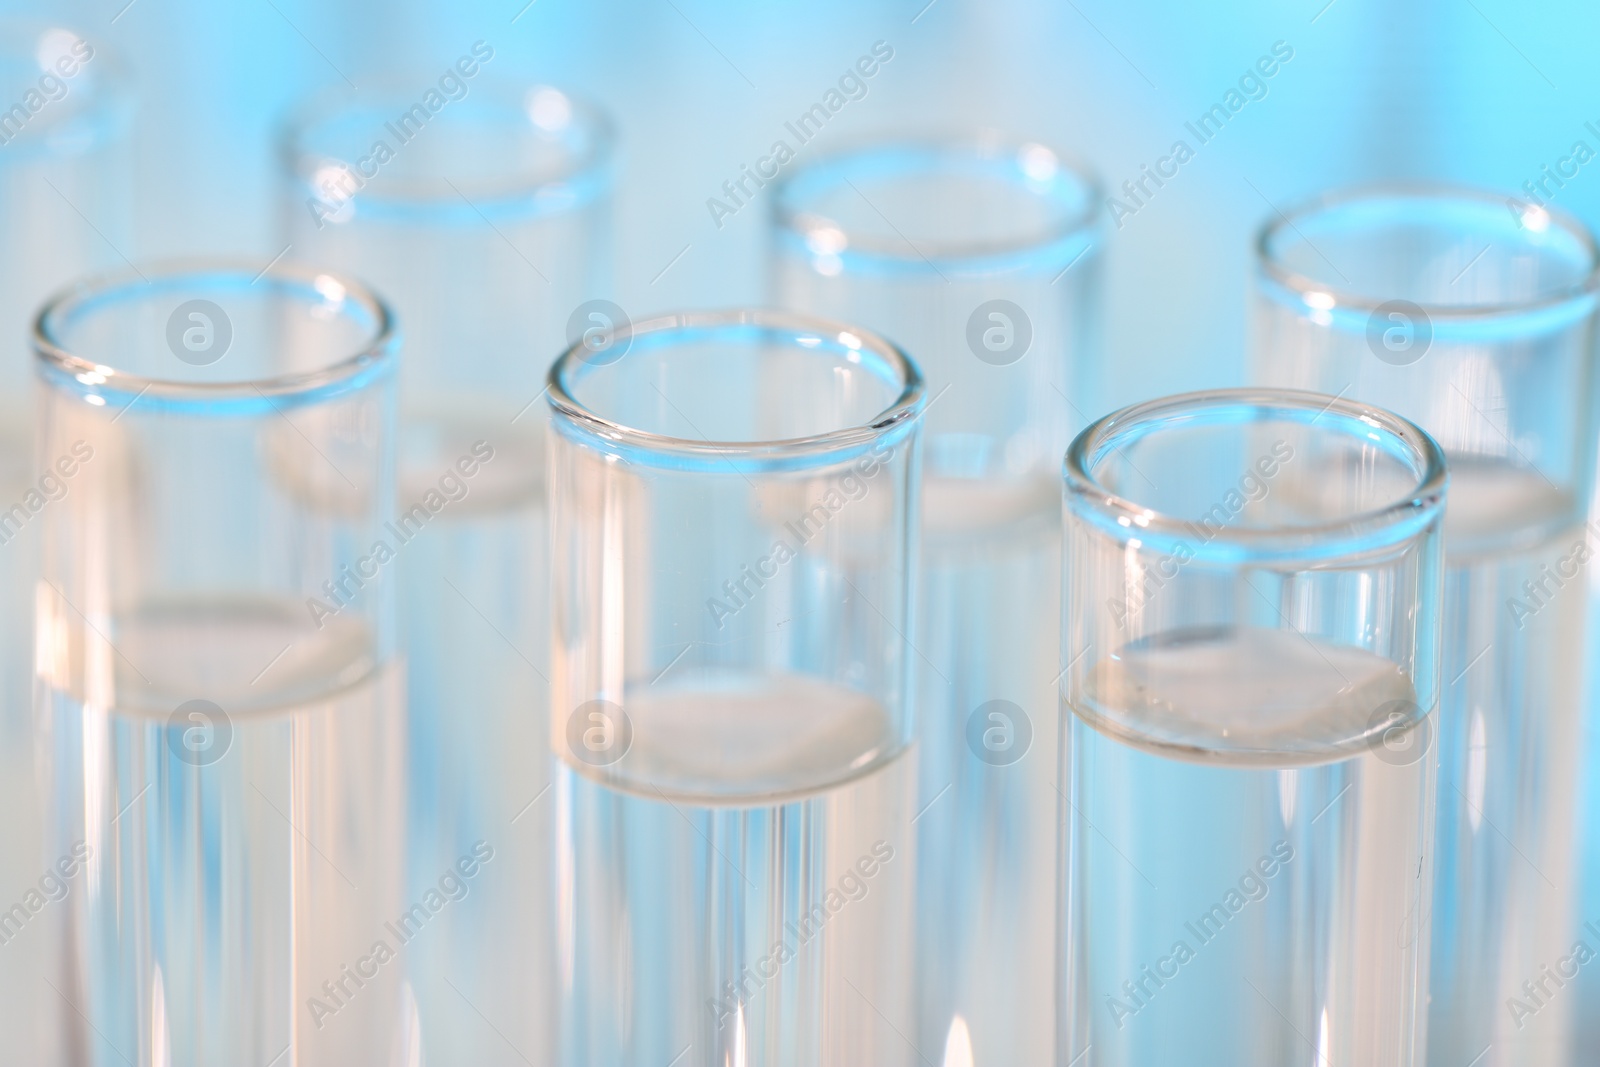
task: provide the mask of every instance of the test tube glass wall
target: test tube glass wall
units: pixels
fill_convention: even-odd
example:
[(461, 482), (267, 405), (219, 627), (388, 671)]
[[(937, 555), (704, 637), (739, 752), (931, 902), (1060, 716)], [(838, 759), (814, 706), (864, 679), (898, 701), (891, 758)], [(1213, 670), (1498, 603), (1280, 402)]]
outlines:
[(149, 1067), (199, 1063), (339, 1065), (414, 1062), (391, 921), (402, 923), (403, 735), (391, 602), (378, 588), (335, 607), (323, 583), (380, 565), (394, 490), (394, 351), (388, 310), (355, 284), (323, 272), (249, 263), (149, 267), (78, 285), (43, 308), (36, 329), (41, 456), (67, 489), (39, 515), (44, 541), (37, 614), (38, 718), (52, 759), (53, 869), (70, 890), (49, 914), (62, 926), (62, 953), (42, 977), (59, 992), (54, 1015), (65, 1042), (63, 1063)]
[[(0, 372), (0, 812), (0, 896), (12, 901), (39, 883), (43, 841), (30, 709), (33, 677), (32, 635), (39, 510), (64, 490), (58, 473), (34, 466), (31, 365), (27, 341), (32, 317), (45, 298), (74, 279), (119, 262), (117, 249), (129, 250), (127, 204), (119, 177), (132, 104), (119, 63), (105, 46), (59, 24), (0, 22), (0, 101), (0, 185)], [(0, 925), (0, 1029), (18, 1062), (49, 1062), (55, 1054), (40, 1007), (56, 996), (38, 979), (46, 940), (11, 923)]]
[(1450, 458), (1453, 491), (1447, 521), (1446, 646), (1439, 737), (1438, 860), (1433, 914), (1432, 1063), (1562, 1064), (1578, 998), (1557, 996), (1544, 971), (1570, 956), (1578, 933), (1574, 914), (1585, 603), (1576, 574), (1592, 550), (1585, 522), (1593, 476), (1597, 261), (1594, 241), (1580, 225), (1561, 216), (1470, 191), (1394, 188), (1338, 194), (1265, 227), (1260, 238), (1253, 341), (1256, 380), (1334, 393), (1382, 404), (1416, 421), (1437, 438)]
[(395, 515), (402, 636), (408, 667), (411, 815), (410, 893), (420, 898), (475, 855), (491, 857), (477, 877), (443, 890), (453, 901), (409, 951), (429, 1059), (508, 1067), (552, 1055), (554, 991), (551, 758), (546, 739), (549, 592), (544, 470), (543, 374), (565, 346), (569, 320), (596, 345), (622, 316), (612, 305), (590, 299), (604, 279), (612, 134), (607, 120), (557, 89), (491, 82), (492, 47), (481, 46), (437, 85), (394, 78), (309, 103), (290, 126), (283, 151), (292, 186), (286, 239), (296, 250), (370, 281), (393, 305), (405, 331), (399, 501)]
[(800, 168), (775, 192), (774, 283), (778, 303), (877, 329), (906, 348), (928, 374), (930, 395), (923, 490), (923, 542), (915, 633), (918, 730), (918, 1048), (949, 1063), (1043, 1063), (1051, 1053), (1053, 1000), (1049, 941), (1054, 919), (1054, 769), (1060, 539), (1057, 471), (1071, 433), (1100, 412), (1096, 343), (1099, 196), (1096, 180), (1044, 145), (987, 135), (968, 140), (880, 145), (843, 153)]
[(917, 1060), (904, 1038), (911, 1007), (912, 800), (909, 609), (923, 390), (919, 372), (897, 349), (863, 330), (775, 312), (687, 314), (641, 323), (601, 355), (578, 343), (550, 372), (553, 577), (552, 744), (563, 760), (559, 773), (563, 1062), (588, 1067), (663, 1062), (699, 1067), (847, 1064), (910, 1065)]
[(1434, 766), (1426, 751), (1438, 695), (1445, 468), (1438, 445), (1413, 425), (1373, 407), (1314, 393), (1229, 390), (1160, 399), (1109, 415), (1076, 439), (1067, 455), (1064, 662), (1064, 877), (1062, 1023), (1056, 1062), (1142, 1067), (1192, 1062), (1249, 1065), (1313, 1062), (1327, 1067), (1410, 1067), (1423, 1057)]

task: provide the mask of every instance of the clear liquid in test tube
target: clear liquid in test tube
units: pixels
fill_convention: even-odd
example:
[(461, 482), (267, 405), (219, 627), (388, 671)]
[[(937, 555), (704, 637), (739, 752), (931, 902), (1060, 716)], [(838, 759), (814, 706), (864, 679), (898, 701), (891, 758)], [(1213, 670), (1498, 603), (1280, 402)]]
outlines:
[(1052, 958), (1044, 951), (1054, 924), (1054, 769), (1060, 561), (1059, 463), (1073, 432), (1101, 413), (1097, 350), (1099, 245), (1097, 180), (1063, 154), (1041, 143), (982, 134), (963, 139), (873, 143), (820, 158), (795, 170), (774, 192), (773, 287), (779, 304), (871, 327), (904, 346), (928, 374), (930, 398), (923, 479), (923, 523), (914, 632), (918, 719), (917, 1048), (949, 1064), (1040, 1063), (1048, 1057), (1053, 1034)]
[(1169, 1063), (1415, 1067), (1425, 1055), (1434, 766), (1428, 755), (1437, 720), (1445, 466), (1437, 446), (1416, 427), (1378, 409), (1310, 393), (1228, 390), (1155, 400), (1108, 416), (1076, 439), (1066, 462), (1067, 567), (1063, 648), (1061, 1015), (1056, 1062), (1148, 1067)]
[(67, 1062), (152, 1067), (206, 1063), (378, 1064), (415, 1055), (396, 951), (383, 922), (403, 913), (403, 679), (394, 654), (393, 601), (375, 590), (330, 611), (322, 585), (363, 564), (394, 501), (394, 336), (388, 309), (353, 282), (319, 270), (248, 262), (145, 267), (74, 286), (44, 307), (35, 332), (43, 452), (58, 462), (71, 488), (40, 516), (44, 537), (37, 611), (37, 715), (50, 766), (51, 854), (68, 889), (48, 914), (61, 949), (43, 975)]
[(552, 369), (553, 707), (551, 743), (563, 762), (557, 776), (564, 1062), (591, 1064), (678, 1062), (688, 1067), (817, 1067), (844, 1062), (910, 1066), (916, 1054), (903, 1038), (912, 1013), (912, 884), (915, 860), (908, 620), (923, 384), (901, 352), (861, 329), (778, 312), (684, 314), (635, 324), (622, 360), (592, 360), (580, 343)]
[[(391, 301), (404, 328), (399, 502), (390, 520), (396, 557), (375, 580), (398, 583), (408, 688), (411, 899), (434, 894), (449, 901), (407, 947), (427, 1057), (509, 1067), (554, 1056), (556, 983), (552, 764), (547, 739), (549, 560), (545, 482), (544, 373), (570, 339), (625, 323), (613, 306), (594, 299), (606, 272), (612, 135), (607, 118), (557, 88), (500, 80), (492, 44), (477, 42), (446, 84), (395, 75), (306, 103), (285, 136), (287, 238), (295, 248), (369, 281)], [(432, 87), (443, 104), (418, 122), (410, 106)], [(391, 151), (375, 162), (377, 143)]]
[(1582, 898), (1577, 864), (1582, 766), (1585, 613), (1581, 576), (1597, 547), (1588, 519), (1596, 444), (1593, 388), (1600, 259), (1591, 234), (1574, 220), (1486, 193), (1450, 188), (1379, 188), (1334, 193), (1268, 225), (1259, 237), (1252, 354), (1256, 381), (1348, 396), (1383, 405), (1418, 423), (1438, 440), (1449, 457), (1452, 485), (1446, 522), (1445, 649), (1437, 750), (1439, 770), (1430, 1061), (1436, 1067), (1476, 1061), (1484, 1067), (1574, 1062), (1573, 1027), (1599, 1010), (1567, 985), (1582, 943), (1599, 953), (1600, 941), (1583, 924), (1600, 919), (1600, 897)]
[[(0, 261), (0, 811), (0, 897), (10, 907), (31, 891), (37, 904), (57, 893), (56, 857), (47, 851), (32, 711), (34, 610), (41, 512), (71, 487), (51, 456), (41, 461), (35, 454), (35, 427), (28, 333), (40, 303), (74, 278), (123, 264), (118, 251), (131, 254), (127, 144), (133, 99), (118, 55), (103, 41), (56, 22), (0, 20), (0, 94), (5, 120), (0, 126)], [(39, 978), (52, 948), (38, 921), (13, 916), (0, 925), (0, 1032), (8, 1035), (8, 1052), (20, 1062), (54, 1062), (61, 1054), (57, 1035), (46, 1023), (59, 998)], [(40, 105), (32, 111), (11, 107), (31, 100)]]

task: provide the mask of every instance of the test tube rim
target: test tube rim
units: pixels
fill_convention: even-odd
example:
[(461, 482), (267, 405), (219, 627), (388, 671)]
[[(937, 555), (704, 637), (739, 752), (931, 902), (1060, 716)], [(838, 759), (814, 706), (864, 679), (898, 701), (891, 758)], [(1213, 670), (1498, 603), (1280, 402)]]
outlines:
[(919, 368), (904, 351), (878, 333), (808, 314), (760, 308), (738, 308), (712, 311), (682, 311), (635, 322), (617, 333), (630, 347), (635, 339), (680, 333), (688, 337), (705, 332), (754, 330), (808, 336), (850, 336), (893, 372), (901, 392), (889, 406), (865, 422), (797, 438), (756, 441), (714, 441), (683, 438), (641, 430), (610, 419), (576, 399), (569, 387), (570, 371), (590, 365), (582, 338), (574, 342), (554, 361), (547, 376), (547, 401), (560, 429), (562, 423), (606, 447), (624, 446), (635, 458), (651, 457), (671, 465), (679, 463), (699, 468), (738, 471), (820, 465), (858, 451), (915, 423), (926, 406), (925, 384)]
[[(65, 30), (91, 45), (95, 53), (92, 58), (99, 81), (91, 92), (89, 103), (66, 116), (50, 129), (43, 140), (28, 139), (19, 145), (6, 144), (4, 153), (0, 153), (0, 164), (18, 165), (26, 161), (57, 156), (70, 157), (85, 155), (126, 135), (137, 103), (128, 67), (119, 50), (84, 32), (72, 21), (56, 21), (21, 15), (0, 16), (0, 39), (7, 42), (0, 50), (21, 54), (12, 44), (23, 32), (34, 35), (53, 29)], [(61, 151), (60, 132), (76, 125), (86, 126), (93, 135), (68, 151)]]
[[(70, 383), (73, 391), (101, 397), (109, 407), (116, 400), (146, 403), (184, 411), (201, 411), (229, 401), (243, 401), (249, 410), (315, 403), (346, 393), (393, 374), (400, 340), (395, 318), (387, 303), (367, 286), (338, 272), (295, 263), (279, 262), (265, 267), (238, 258), (188, 258), (166, 260), (83, 278), (58, 291), (41, 305), (33, 320), (31, 339), (36, 365), (46, 377)], [(267, 281), (281, 287), (315, 288), (317, 280), (332, 280), (370, 319), (372, 327), (356, 350), (316, 369), (264, 378), (206, 382), (195, 382), (136, 374), (74, 354), (60, 342), (56, 326), (71, 312), (139, 296), (152, 283), (163, 282), (175, 288), (192, 278), (243, 282), (245, 288)], [(84, 376), (96, 376), (103, 380), (86, 386)]]
[(1076, 437), (1064, 456), (1063, 471), (1066, 507), (1096, 520), (1099, 527), (1147, 542), (1153, 550), (1165, 544), (1193, 544), (1193, 521), (1164, 514), (1105, 488), (1092, 473), (1098, 459), (1124, 444), (1130, 428), (1211, 408), (1237, 408), (1314, 414), (1311, 423), (1329, 411), (1386, 433), (1409, 451), (1418, 481), (1408, 492), (1383, 507), (1316, 523), (1276, 527), (1223, 526), (1210, 537), (1195, 558), (1226, 563), (1300, 560), (1325, 564), (1413, 540), (1422, 529), (1442, 523), (1449, 470), (1443, 448), (1418, 425), (1382, 408), (1349, 399), (1301, 390), (1244, 387), (1187, 392), (1130, 405), (1097, 420)]
[(845, 250), (853, 261), (879, 268), (926, 273), (952, 272), (978, 274), (1001, 273), (1023, 265), (1017, 258), (1058, 246), (1073, 254), (1072, 263), (1099, 245), (1099, 214), (1104, 198), (1104, 186), (1096, 170), (1081, 158), (1043, 140), (984, 128), (966, 132), (856, 140), (836, 148), (775, 179), (771, 212), (772, 225), (778, 232), (803, 243), (812, 225), (807, 222), (821, 217), (793, 201), (801, 182), (834, 169), (863, 163), (875, 156), (908, 152), (955, 158), (1014, 159), (1030, 146), (1048, 150), (1058, 164), (1057, 181), (1071, 181), (1080, 189), (1082, 208), (1023, 238), (982, 242), (879, 241), (854, 236), (834, 220), (828, 220), (848, 237)]
[[(1363, 314), (1375, 311), (1390, 298), (1363, 295), (1288, 268), (1274, 250), (1285, 231), (1296, 231), (1300, 222), (1322, 212), (1342, 209), (1364, 201), (1403, 200), (1453, 200), (1468, 205), (1504, 210), (1509, 199), (1486, 189), (1446, 183), (1424, 182), (1384, 182), (1349, 187), (1322, 193), (1274, 215), (1262, 224), (1253, 243), (1257, 272), (1309, 306), (1308, 293), (1321, 293), (1323, 302), (1313, 306), (1326, 311), (1342, 308)], [(1551, 309), (1579, 301), (1593, 301), (1600, 288), (1600, 247), (1589, 228), (1573, 216), (1557, 208), (1541, 207), (1553, 227), (1559, 227), (1586, 252), (1587, 270), (1579, 281), (1526, 300), (1476, 304), (1421, 303), (1417, 304), (1434, 322), (1473, 322)]]
[[(405, 215), (410, 222), (450, 222), (464, 216), (478, 221), (484, 211), (496, 215), (567, 210), (595, 199), (608, 185), (607, 179), (616, 155), (617, 129), (608, 112), (596, 103), (561, 86), (539, 81), (484, 75), (479, 90), (509, 105), (508, 93), (527, 94), (546, 89), (558, 93), (571, 105), (573, 116), (590, 132), (591, 148), (568, 167), (551, 174), (505, 181), (503, 190), (491, 192), (475, 190), (471, 200), (447, 183), (433, 195), (395, 195), (380, 184), (360, 191), (360, 200), (384, 215)], [(335, 86), (307, 96), (294, 105), (278, 129), (278, 154), (283, 173), (294, 183), (308, 186), (315, 161), (322, 159), (303, 143), (311, 128), (359, 99), (344, 86)], [(391, 73), (365, 84), (363, 98), (369, 100), (374, 91), (415, 95), (416, 84)]]

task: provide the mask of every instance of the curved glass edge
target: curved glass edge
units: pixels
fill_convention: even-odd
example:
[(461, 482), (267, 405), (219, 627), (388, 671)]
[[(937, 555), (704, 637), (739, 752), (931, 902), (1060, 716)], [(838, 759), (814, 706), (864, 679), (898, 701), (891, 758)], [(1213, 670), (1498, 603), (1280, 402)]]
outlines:
[[(447, 225), (475, 225), (487, 221), (522, 221), (572, 212), (605, 198), (612, 188), (616, 167), (616, 132), (614, 123), (602, 107), (556, 86), (491, 79), (484, 86), (490, 93), (529, 92), (547, 88), (560, 94), (572, 105), (572, 117), (589, 131), (592, 148), (571, 169), (558, 174), (530, 180), (508, 180), (505, 185), (516, 192), (475, 193), (471, 199), (445, 186), (437, 196), (393, 196), (361, 184), (352, 199), (356, 214), (383, 219)], [(335, 88), (312, 96), (294, 108), (278, 127), (277, 147), (280, 169), (299, 195), (320, 199), (311, 179), (317, 163), (326, 161), (302, 146), (304, 131), (357, 99), (352, 93)], [(400, 90), (398, 83), (382, 88)]]
[(1118, 543), (1139, 542), (1140, 551), (1160, 555), (1183, 554), (1188, 568), (1204, 568), (1207, 564), (1228, 569), (1261, 564), (1298, 566), (1310, 570), (1326, 567), (1350, 567), (1374, 564), (1407, 547), (1431, 530), (1442, 530), (1443, 495), (1415, 499), (1407, 503), (1408, 513), (1368, 527), (1355, 523), (1338, 531), (1301, 535), (1298, 540), (1284, 534), (1247, 544), (1213, 533), (1206, 537), (1174, 530), (1123, 525), (1096, 504), (1096, 499), (1086, 493), (1080, 506), (1074, 506), (1078, 493), (1070, 490), (1065, 506), (1067, 514)]
[(95, 53), (86, 63), (93, 62), (98, 80), (85, 102), (37, 136), (28, 136), (25, 130), (0, 147), (0, 166), (20, 164), (42, 159), (86, 156), (127, 136), (137, 105), (132, 79), (119, 52), (99, 38), (83, 33), (75, 23), (44, 20), (34, 17), (0, 16), (0, 39), (7, 49), (15, 49), (15, 42), (56, 29), (65, 31), (90, 44)]
[[(1460, 344), (1499, 342), (1547, 336), (1569, 330), (1594, 317), (1600, 306), (1600, 287), (1568, 294), (1567, 298), (1524, 306), (1425, 308), (1433, 343)], [(1302, 290), (1285, 285), (1276, 275), (1258, 268), (1256, 294), (1322, 327), (1359, 335), (1366, 331), (1377, 304), (1339, 304), (1336, 297), (1321, 289)]]
[[(818, 318), (786, 312), (739, 310), (726, 312), (686, 313), (639, 322), (615, 335), (630, 345), (624, 363), (640, 343), (660, 349), (713, 338), (786, 339), (798, 352), (849, 351), (875, 357), (861, 363), (899, 393), (891, 405), (865, 423), (802, 438), (747, 442), (699, 441), (646, 432), (611, 421), (574, 399), (568, 382), (613, 366), (595, 364), (582, 359), (583, 341), (576, 342), (559, 357), (549, 371), (546, 394), (554, 428), (566, 438), (633, 463), (663, 469), (749, 473), (792, 471), (824, 467), (853, 460), (880, 443), (898, 444), (915, 431), (926, 401), (923, 377), (914, 362), (896, 346), (870, 331)], [(801, 344), (802, 339), (817, 342), (829, 335), (852, 338), (858, 345)]]
[[(396, 377), (399, 335), (387, 304), (364, 286), (336, 272), (278, 263), (264, 272), (241, 262), (196, 260), (157, 264), (142, 272), (136, 269), (78, 281), (45, 302), (34, 318), (31, 342), (39, 380), (80, 397), (89, 405), (126, 410), (137, 403), (142, 410), (223, 417), (256, 415), (325, 403), (375, 386)], [(364, 310), (368, 339), (354, 351), (317, 370), (256, 380), (197, 383), (138, 376), (77, 356), (59, 343), (56, 327), (63, 317), (91, 315), (102, 307), (145, 299), (167, 291), (206, 292), (251, 287), (266, 279), (297, 300), (297, 294), (314, 293), (326, 303), (315, 281), (332, 278), (342, 289), (343, 298)]]
[(842, 275), (884, 277), (949, 276), (961, 278), (980, 278), (1014, 274), (1051, 274), (1053, 278), (1072, 270), (1093, 266), (1104, 246), (1104, 234), (1098, 224), (1092, 223), (1087, 228), (1051, 242), (1008, 251), (969, 255), (959, 259), (927, 260), (915, 257), (891, 257), (848, 247), (839, 252), (820, 252), (813, 248), (805, 235), (790, 229), (780, 230), (777, 238), (780, 252), (807, 263), (814, 272), (827, 277)]
[(883, 428), (864, 433), (853, 441), (816, 445), (800, 444), (781, 450), (739, 452), (723, 447), (709, 447), (702, 451), (678, 450), (667, 451), (642, 445), (598, 428), (582, 419), (556, 417), (552, 420), (556, 432), (569, 441), (616, 458), (629, 465), (659, 470), (728, 474), (741, 476), (790, 473), (825, 469), (855, 462), (883, 446), (898, 447), (919, 428), (914, 421), (902, 420)]
[[(1280, 259), (1278, 238), (1289, 230), (1298, 234), (1300, 225), (1318, 214), (1359, 209), (1368, 204), (1375, 210), (1384, 201), (1422, 201), (1445, 205), (1454, 203), (1469, 211), (1506, 211), (1509, 204), (1520, 203), (1515, 197), (1500, 197), (1491, 191), (1463, 186), (1396, 184), (1343, 189), (1316, 197), (1270, 219), (1259, 228), (1253, 245), (1256, 273), (1315, 310), (1332, 310), (1339, 307), (1369, 314), (1386, 301), (1386, 297), (1370, 297), (1350, 292), (1336, 284), (1304, 275), (1288, 268)], [(1456, 321), (1519, 316), (1590, 297), (1600, 290), (1600, 247), (1586, 225), (1563, 211), (1537, 208), (1544, 228), (1535, 230), (1522, 223), (1517, 224), (1526, 232), (1535, 233), (1557, 228), (1585, 253), (1588, 265), (1580, 282), (1527, 300), (1508, 303), (1448, 305), (1420, 304), (1436, 327)]]
[(120, 413), (136, 406), (141, 413), (181, 414), (223, 418), (250, 418), (329, 403), (370, 389), (394, 378), (396, 368), (393, 360), (375, 356), (361, 358), (362, 365), (324, 384), (286, 387), (264, 382), (259, 392), (250, 395), (170, 392), (158, 394), (151, 390), (116, 387), (113, 378), (104, 383), (86, 384), (75, 374), (56, 364), (38, 363), (38, 374), (41, 380), (65, 393), (75, 394), (87, 404)]
[[(1415, 424), (1378, 408), (1315, 393), (1291, 390), (1234, 389), (1182, 394), (1126, 407), (1090, 425), (1071, 443), (1063, 463), (1063, 512), (1120, 543), (1138, 541), (1142, 550), (1171, 552), (1182, 546), (1196, 563), (1233, 567), (1255, 563), (1304, 564), (1308, 567), (1357, 564), (1401, 548), (1442, 527), (1448, 481), (1446, 460), (1438, 444)], [(1196, 537), (1191, 522), (1158, 512), (1115, 494), (1098, 483), (1091, 472), (1103, 456), (1175, 425), (1246, 425), (1261, 421), (1260, 415), (1310, 425), (1328, 417), (1351, 439), (1376, 444), (1408, 466), (1418, 480), (1412, 490), (1385, 507), (1314, 525), (1272, 528), (1224, 527), (1202, 539)]]
[[(864, 142), (835, 151), (775, 180), (769, 219), (782, 251), (808, 261), (820, 273), (902, 274), (949, 273), (978, 276), (1068, 267), (1098, 248), (1105, 242), (1100, 214), (1104, 186), (1091, 167), (1070, 155), (1026, 138), (973, 135), (962, 137)], [(1028, 190), (1039, 199), (1082, 202), (1032, 239), (1018, 239), (992, 245), (957, 245), (924, 249), (904, 240), (905, 251), (849, 241), (837, 249), (818, 249), (812, 244), (805, 221), (830, 222), (826, 217), (809, 213), (803, 205), (821, 189), (832, 189), (849, 182), (848, 172), (864, 167), (871, 171), (884, 171), (883, 161), (898, 156), (937, 163), (941, 159), (982, 165), (1006, 181), (1032, 181), (1016, 167), (1017, 160), (1030, 146), (1048, 150), (1055, 165), (1046, 191)], [(917, 168), (902, 166), (888, 171), (912, 173)]]

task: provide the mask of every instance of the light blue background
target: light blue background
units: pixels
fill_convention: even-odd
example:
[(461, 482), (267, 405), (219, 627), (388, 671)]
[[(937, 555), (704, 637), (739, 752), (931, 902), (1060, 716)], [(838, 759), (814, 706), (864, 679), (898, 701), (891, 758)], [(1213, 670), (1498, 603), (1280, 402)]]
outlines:
[[(663, 309), (756, 302), (763, 298), (764, 213), (746, 209), (717, 230), (704, 203), (880, 38), (896, 56), (803, 154), (872, 131), (942, 130), (986, 123), (1053, 142), (1092, 161), (1113, 188), (1157, 157), (1276, 40), (1292, 45), (1295, 59), (1138, 214), (1110, 233), (1105, 340), (1113, 401), (1241, 380), (1249, 238), (1269, 212), (1329, 186), (1386, 178), (1450, 179), (1513, 191), (1582, 138), (1600, 149), (1583, 122), (1600, 119), (1600, 6), (1573, 0), (1532, 5), (1509, 0), (1241, 0), (1210, 4), (1058, 0), (831, 0), (750, 4), (687, 0), (538, 0), (519, 13), (524, 0), (348, 0), (72, 0), (3, 9), (62, 20), (117, 49), (135, 71), (142, 99), (133, 185), (138, 210), (129, 258), (208, 252), (257, 254), (264, 264), (280, 251), (271, 133), (285, 105), (310, 89), (400, 66), (436, 73), (481, 37), (496, 48), (495, 74), (544, 80), (577, 90), (609, 107), (619, 123), (623, 151), (617, 202), (616, 297), (635, 317)], [(1557, 204), (1600, 225), (1600, 159), (1562, 189)], [(1586, 969), (1593, 1041), (1600, 1045), (1600, 965)], [(1600, 887), (1588, 893), (1584, 916), (1600, 920)], [(1600, 886), (1600, 847), (1590, 848), (1591, 885)]]

